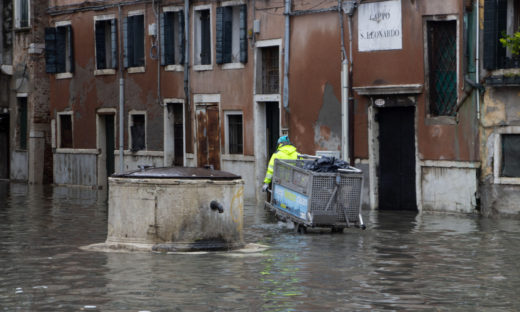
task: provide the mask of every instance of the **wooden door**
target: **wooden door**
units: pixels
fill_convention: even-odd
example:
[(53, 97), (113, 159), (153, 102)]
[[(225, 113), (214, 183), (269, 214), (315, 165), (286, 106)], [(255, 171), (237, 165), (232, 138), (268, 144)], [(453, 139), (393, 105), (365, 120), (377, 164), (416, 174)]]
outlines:
[(199, 106), (196, 111), (197, 117), (197, 163), (198, 167), (211, 166), (216, 170), (220, 170), (220, 133), (219, 110), (217, 105), (209, 105), (205, 106)]

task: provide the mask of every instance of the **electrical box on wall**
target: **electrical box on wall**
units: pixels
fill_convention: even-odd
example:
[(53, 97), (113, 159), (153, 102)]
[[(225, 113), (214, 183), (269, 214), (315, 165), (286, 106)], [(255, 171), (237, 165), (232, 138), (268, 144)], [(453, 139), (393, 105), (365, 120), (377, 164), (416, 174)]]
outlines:
[(149, 24), (148, 27), (148, 35), (151, 36), (157, 36), (157, 26), (154, 22), (153, 24)]

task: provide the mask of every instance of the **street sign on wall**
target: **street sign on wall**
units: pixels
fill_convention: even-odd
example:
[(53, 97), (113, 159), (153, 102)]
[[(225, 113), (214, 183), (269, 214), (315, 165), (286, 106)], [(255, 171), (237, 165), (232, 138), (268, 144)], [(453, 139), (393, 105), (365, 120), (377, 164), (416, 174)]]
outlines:
[(358, 49), (360, 52), (386, 50), (402, 49), (402, 27), (401, 0), (391, 0), (387, 1), (363, 3), (359, 6), (358, 13)]

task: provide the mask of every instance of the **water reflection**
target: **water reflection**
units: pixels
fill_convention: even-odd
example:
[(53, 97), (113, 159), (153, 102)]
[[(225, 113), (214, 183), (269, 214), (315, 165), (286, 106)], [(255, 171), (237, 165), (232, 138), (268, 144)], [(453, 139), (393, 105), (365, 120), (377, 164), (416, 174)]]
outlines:
[(280, 225), (260, 206), (247, 206), (245, 213), (245, 241), (270, 245), (270, 249), (257, 254), (240, 254), (231, 252), (199, 254), (101, 253), (82, 251), (77, 247), (105, 241), (107, 209), (104, 196), (97, 191), (85, 189), (33, 186), (0, 183), (0, 311), (323, 311), (473, 311), (477, 310), (520, 311), (520, 300), (516, 292), (520, 287), (519, 253), (520, 221), (511, 219), (499, 220), (444, 214), (419, 214), (403, 212), (365, 212), (368, 230), (347, 229), (344, 234), (334, 235), (319, 232), (299, 236), (289, 227)]

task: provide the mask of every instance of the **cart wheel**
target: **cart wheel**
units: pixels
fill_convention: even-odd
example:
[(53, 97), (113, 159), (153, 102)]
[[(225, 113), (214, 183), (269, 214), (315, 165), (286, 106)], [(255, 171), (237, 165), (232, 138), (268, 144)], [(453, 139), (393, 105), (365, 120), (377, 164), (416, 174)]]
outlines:
[(363, 230), (367, 229), (366, 228), (366, 225), (364, 224), (362, 224), (360, 228)]
[(304, 225), (300, 224), (298, 224), (296, 228), (297, 233), (302, 234), (306, 234), (307, 230), (307, 229)]
[(343, 233), (343, 228), (339, 227), (332, 227), (331, 229), (331, 233)]

